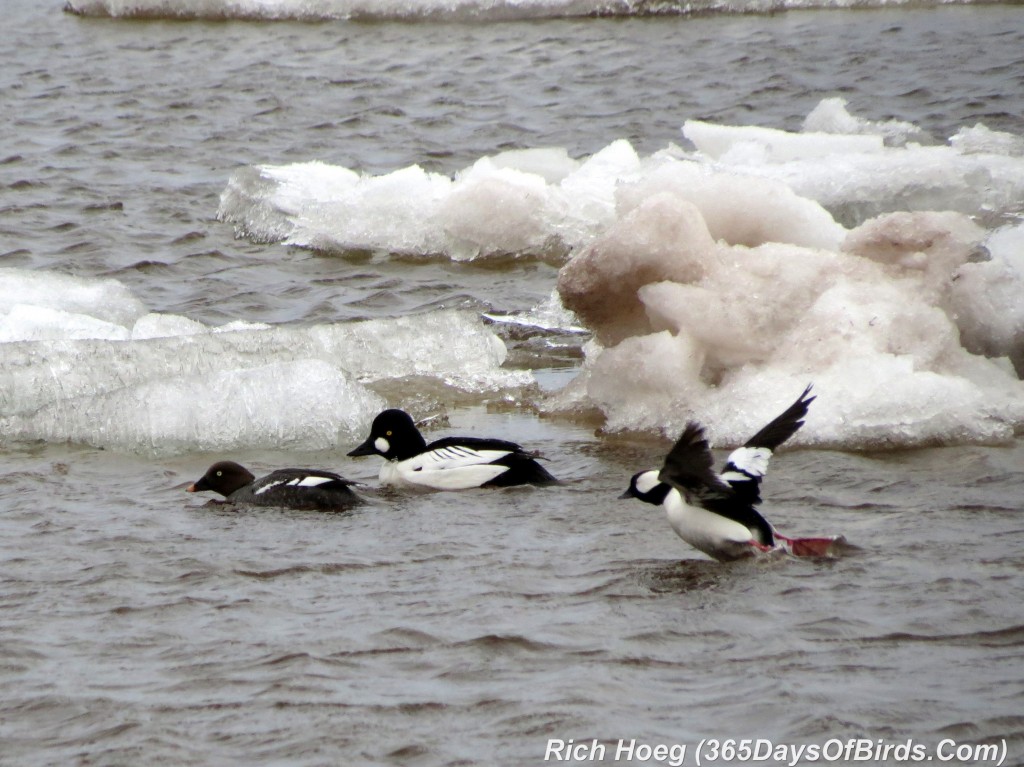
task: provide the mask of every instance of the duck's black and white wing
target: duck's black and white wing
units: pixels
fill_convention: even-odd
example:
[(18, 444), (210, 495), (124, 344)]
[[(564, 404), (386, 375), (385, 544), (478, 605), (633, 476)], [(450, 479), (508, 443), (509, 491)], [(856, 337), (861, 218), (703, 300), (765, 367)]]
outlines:
[(702, 427), (694, 422), (690, 422), (666, 458), (664, 466), (659, 475), (659, 479), (679, 491), (687, 501), (721, 516), (743, 524), (751, 531), (751, 537), (764, 545), (772, 545), (774, 540), (771, 526), (753, 506), (744, 493), (739, 490), (713, 470), (714, 458)]
[(502, 440), (482, 438), (465, 438), (447, 437), (431, 443), (421, 455), (428, 462), (441, 469), (451, 469), (480, 464), (490, 464), (511, 454), (522, 453), (522, 449), (518, 444)]
[(770, 459), (775, 449), (795, 434), (804, 423), (809, 406), (815, 397), (809, 396), (811, 389), (810, 384), (795, 402), (785, 411), (760, 430), (741, 447), (731, 453), (720, 476), (727, 483), (749, 504), (754, 505), (761, 502), (760, 492), (760, 482), (767, 472)]
[(557, 482), (532, 456), (515, 443), (503, 440), (483, 438), (449, 437), (431, 443), (422, 453), (399, 463), (396, 468), (401, 482), (441, 490), (496, 486), (500, 487), (527, 484), (545, 484)]
[(299, 509), (331, 509), (344, 508), (359, 503), (359, 497), (350, 489), (355, 483), (333, 472), (302, 469), (279, 469), (259, 480), (246, 490), (245, 495), (235, 500), (264, 505), (280, 506)]
[(759, 431), (745, 443), (745, 447), (752, 448), (766, 448), (770, 450), (774, 450), (791, 437), (802, 427), (810, 405), (817, 397), (809, 395), (813, 385), (808, 385), (798, 399), (785, 411), (774, 419)]
[(382, 469), (382, 479), (387, 471), (392, 483), (438, 490), (454, 490), (480, 487), (489, 483), (509, 470), (497, 462), (514, 453), (515, 445), (497, 440), (475, 439), (471, 441), (447, 438), (430, 444), (423, 452)]
[(690, 421), (686, 426), (682, 434), (667, 455), (663, 466), (658, 476), (659, 481), (670, 485), (688, 497), (699, 499), (732, 496), (733, 488), (721, 479), (713, 469), (714, 458), (701, 424)]
[(270, 491), (277, 487), (310, 488), (316, 487), (322, 490), (340, 490), (353, 486), (355, 483), (335, 473), (318, 470), (292, 469), (279, 469), (260, 479), (253, 487), (254, 494), (259, 495)]

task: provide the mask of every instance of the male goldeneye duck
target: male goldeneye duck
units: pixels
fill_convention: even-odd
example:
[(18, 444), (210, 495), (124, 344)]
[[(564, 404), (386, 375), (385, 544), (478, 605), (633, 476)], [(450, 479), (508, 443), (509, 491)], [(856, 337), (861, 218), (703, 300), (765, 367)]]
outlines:
[(380, 455), (386, 460), (378, 476), (382, 484), (408, 488), (452, 490), (480, 487), (502, 487), (527, 484), (544, 485), (558, 481), (518, 444), (497, 439), (464, 437), (447, 437), (427, 444), (410, 415), (399, 409), (389, 409), (380, 413), (373, 421), (369, 437), (347, 455), (352, 456)]
[(253, 474), (237, 463), (230, 461), (222, 461), (211, 466), (205, 475), (187, 488), (188, 492), (212, 491), (225, 496), (229, 502), (268, 506), (273, 506), (304, 510), (338, 510), (351, 507), (362, 500), (349, 488), (354, 483), (334, 473), (316, 470), (294, 469), (279, 469), (257, 480)]
[(760, 502), (760, 483), (767, 470), (772, 452), (800, 428), (813, 400), (808, 386), (794, 404), (764, 427), (741, 447), (730, 453), (721, 475), (713, 470), (714, 459), (701, 424), (690, 421), (667, 456), (662, 469), (640, 472), (633, 476), (622, 498), (634, 498), (663, 507), (675, 532), (690, 545), (719, 561), (729, 561), (778, 548), (800, 556), (826, 555), (841, 537), (807, 538), (789, 538), (778, 533), (754, 507)]

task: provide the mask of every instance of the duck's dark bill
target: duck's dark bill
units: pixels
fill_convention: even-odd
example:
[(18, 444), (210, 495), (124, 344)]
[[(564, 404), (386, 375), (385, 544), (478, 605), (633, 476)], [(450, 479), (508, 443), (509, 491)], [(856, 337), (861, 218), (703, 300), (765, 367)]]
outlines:
[(347, 454), (350, 457), (358, 457), (362, 456), (375, 455), (377, 451), (376, 451), (372, 437), (371, 437)]

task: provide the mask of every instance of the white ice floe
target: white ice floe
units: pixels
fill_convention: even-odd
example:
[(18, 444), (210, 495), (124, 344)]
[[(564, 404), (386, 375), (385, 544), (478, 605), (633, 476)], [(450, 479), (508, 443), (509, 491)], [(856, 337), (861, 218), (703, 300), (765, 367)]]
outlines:
[(58, 397), (31, 414), (5, 416), (0, 421), (7, 440), (70, 441), (121, 450), (157, 454), (196, 451), (225, 452), (240, 449), (331, 449), (354, 439), (382, 404), (382, 399), (356, 383), (339, 368), (321, 360), (302, 360), (200, 374), (145, 378), (137, 383), (82, 397)]
[(238, 234), (260, 241), (275, 241), (322, 250), (374, 250), (413, 255), (445, 255), (458, 261), (496, 255), (543, 254), (574, 246), (588, 239), (615, 218), (615, 187), (621, 178), (638, 167), (639, 159), (629, 143), (619, 140), (582, 163), (570, 160), (564, 150), (546, 149), (510, 152), (484, 158), (451, 178), (412, 166), (381, 175), (357, 174), (348, 169), (315, 163), (242, 169), (234, 173), (221, 197), (218, 216), (234, 225)]
[(772, 179), (783, 183), (800, 196), (817, 201), (849, 227), (881, 213), (900, 211), (954, 210), (970, 215), (1002, 216), (1024, 214), (1024, 137), (992, 131), (980, 124), (962, 129), (945, 144), (935, 144), (910, 124), (897, 121), (871, 122), (849, 115), (841, 99), (826, 99), (810, 114), (804, 127), (811, 132), (794, 133), (758, 127), (723, 126), (688, 120), (682, 131), (698, 150), (694, 158), (724, 172)]
[(287, 20), (374, 19), (417, 19), (430, 18), (463, 19), (471, 21), (545, 18), (550, 17), (608, 15), (635, 16), (676, 14), (681, 15), (716, 13), (771, 13), (789, 9), (867, 7), (911, 4), (914, 0), (665, 0), (654, 3), (643, 0), (67, 0), (66, 7), (69, 11), (86, 16), (110, 16), (114, 17)]
[(29, 306), (61, 312), (71, 320), (71, 315), (82, 315), (96, 320), (128, 327), (137, 319), (146, 313), (145, 308), (126, 286), (112, 279), (99, 279), (83, 278), (51, 272), (43, 272), (14, 268), (0, 268), (0, 315), (6, 315), (17, 306)]
[(697, 204), (713, 236), (748, 245), (772, 241), (835, 249), (847, 228), (886, 212), (948, 210), (998, 219), (1024, 211), (1024, 138), (989, 130), (981, 125), (963, 129), (946, 144), (935, 144), (910, 124), (897, 121), (873, 122), (850, 115), (841, 99), (825, 99), (807, 118), (805, 131), (797, 133), (754, 126), (730, 126), (687, 120), (682, 133), (697, 149), (691, 153), (673, 147), (641, 158), (627, 141), (619, 139), (587, 159), (575, 160), (558, 148), (522, 150), (485, 157), (450, 177), (412, 166), (377, 176), (317, 163), (245, 168), (232, 175), (220, 199), (219, 218), (233, 224), (239, 235), (266, 242), (276, 241), (322, 250), (365, 250), (466, 260), (511, 255), (558, 258), (586, 246), (624, 218), (643, 199), (665, 190)]
[[(425, 395), (442, 396), (451, 390), (478, 395), (533, 383), (530, 373), (502, 369), (507, 351), (502, 341), (471, 313), (444, 311), (410, 317), (295, 328), (238, 322), (215, 329), (184, 317), (147, 313), (124, 287), (105, 280), (100, 299), (82, 299), (96, 284), (39, 271), (32, 276), (38, 292), (24, 291), (20, 298), (49, 305), (11, 304), (0, 316), (0, 433), (5, 441), (75, 441), (113, 449), (159, 452), (256, 447), (326, 448), (345, 444), (358, 436), (386, 403), (368, 387), (410, 380)], [(0, 269), (0, 297), (10, 277), (22, 281), (21, 273)], [(92, 314), (120, 317), (125, 324), (102, 320)]]
[(929, 136), (917, 126), (912, 123), (897, 120), (879, 121), (871, 121), (852, 115), (847, 109), (847, 100), (840, 98), (825, 98), (804, 119), (802, 133), (844, 134), (848, 135), (865, 134), (881, 137), (887, 146), (903, 146), (910, 141), (921, 143), (934, 143)]
[[(961, 335), (975, 338), (973, 351), (1012, 356), (1021, 367), (1020, 318), (1021, 274), (998, 251), (1019, 248), (1016, 232), (989, 242), (997, 257), (978, 263), (985, 232), (958, 213), (895, 213), (872, 220), (851, 231), (835, 250), (771, 242), (752, 247), (730, 244), (736, 237), (713, 238), (699, 209), (683, 196), (663, 191), (639, 204), (627, 217), (573, 257), (558, 276), (561, 299), (596, 334), (579, 379), (548, 402), (553, 411), (596, 406), (605, 416), (608, 429), (660, 430), (673, 436), (690, 417), (700, 417), (718, 444), (741, 444), (765, 419), (812, 381), (819, 396), (797, 440), (811, 444), (858, 448), (1006, 441), (1024, 427), (1024, 388), (1008, 358), (988, 359), (963, 346)], [(1008, 289), (992, 296), (991, 289), (1001, 278)]]
[(539, 149), (485, 157), (451, 177), (410, 167), (377, 177), (316, 164), (253, 168), (235, 173), (223, 194), (219, 214), (245, 236), (327, 249), (360, 249), (467, 260), (514, 254), (565, 261), (557, 284), (562, 301), (594, 335), (580, 377), (548, 403), (551, 409), (598, 408), (611, 429), (677, 430), (689, 416), (700, 414), (720, 439), (736, 442), (813, 380), (820, 395), (807, 427), (797, 437), (808, 443), (855, 447), (1005, 440), (1024, 428), (1024, 395), (1017, 373), (1024, 370), (1024, 272), (1019, 220), (1024, 211), (1024, 138), (976, 126), (964, 128), (943, 144), (903, 121), (868, 121), (850, 113), (842, 99), (826, 99), (808, 116), (802, 133), (689, 121), (682, 128), (693, 149), (671, 147), (642, 158), (627, 141), (616, 140), (590, 158), (572, 159), (562, 149)]

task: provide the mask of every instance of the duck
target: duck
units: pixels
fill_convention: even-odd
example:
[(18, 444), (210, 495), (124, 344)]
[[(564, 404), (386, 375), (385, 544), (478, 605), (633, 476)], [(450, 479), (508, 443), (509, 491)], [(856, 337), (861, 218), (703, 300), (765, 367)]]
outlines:
[(718, 561), (731, 561), (779, 549), (798, 556), (824, 556), (830, 554), (843, 537), (791, 538), (780, 534), (755, 507), (761, 503), (760, 487), (773, 452), (800, 429), (815, 397), (809, 395), (813, 386), (809, 384), (794, 403), (729, 455), (721, 474), (714, 471), (714, 459), (702, 424), (690, 420), (668, 454), (661, 469), (643, 471), (633, 475), (628, 488), (619, 498), (634, 498), (647, 503), (662, 506), (675, 533), (691, 546)]
[(271, 506), (302, 510), (314, 510), (335, 511), (349, 508), (362, 501), (351, 489), (354, 483), (335, 473), (318, 470), (288, 468), (276, 470), (258, 480), (246, 467), (232, 461), (221, 461), (213, 464), (201, 478), (186, 488), (187, 492), (213, 491), (225, 497), (229, 502), (262, 506)]
[(537, 456), (526, 451), (518, 444), (500, 439), (469, 437), (446, 437), (427, 444), (411, 416), (402, 409), (387, 409), (378, 414), (372, 422), (369, 437), (347, 455), (351, 457), (378, 455), (386, 460), (379, 473), (380, 484), (405, 489), (434, 490), (459, 490), (483, 487), (505, 487), (521, 485), (550, 485), (558, 482), (537, 460)]

